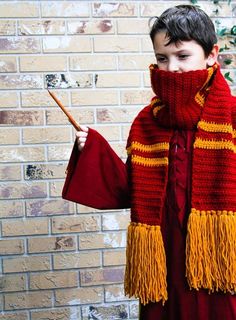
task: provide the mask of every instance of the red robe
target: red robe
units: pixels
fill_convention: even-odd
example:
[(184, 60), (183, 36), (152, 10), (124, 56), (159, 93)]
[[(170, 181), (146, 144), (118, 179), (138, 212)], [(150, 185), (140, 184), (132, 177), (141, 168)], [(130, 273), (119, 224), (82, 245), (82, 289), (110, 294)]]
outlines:
[[(176, 130), (171, 140), (170, 147), (168, 184), (165, 205), (165, 212), (161, 227), (162, 231), (166, 254), (167, 268), (168, 299), (163, 307), (162, 302), (148, 304), (140, 307), (140, 320), (236, 320), (236, 295), (217, 293), (208, 294), (206, 290), (190, 290), (185, 277), (185, 247), (188, 213), (190, 208), (191, 186), (191, 171), (192, 149), (194, 134), (191, 130), (186, 131)], [(76, 143), (68, 166), (68, 173), (63, 192), (63, 198), (99, 209), (116, 209), (129, 207), (129, 158), (126, 164), (117, 156), (106, 141), (95, 131), (90, 128), (84, 151), (79, 154)]]

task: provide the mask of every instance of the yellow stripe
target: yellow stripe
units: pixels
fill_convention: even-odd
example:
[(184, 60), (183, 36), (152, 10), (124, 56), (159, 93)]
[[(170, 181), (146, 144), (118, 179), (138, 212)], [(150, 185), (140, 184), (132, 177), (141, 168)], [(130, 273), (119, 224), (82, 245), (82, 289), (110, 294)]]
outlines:
[(135, 141), (133, 142), (132, 142), (130, 147), (128, 148), (127, 149), (128, 154), (130, 154), (132, 150), (137, 150), (143, 152), (155, 152), (160, 151), (158, 152), (165, 151), (169, 150), (169, 143), (164, 143), (166, 142), (160, 143), (149, 145), (145, 145), (140, 143), (136, 141)]
[(228, 140), (204, 140), (200, 138), (196, 138), (194, 145), (194, 148), (210, 149), (214, 149), (218, 150), (225, 149), (232, 150), (230, 151), (236, 152), (236, 148), (232, 141)]
[(150, 105), (152, 106), (156, 103), (160, 103), (162, 101), (160, 99), (156, 97), (157, 98), (153, 98), (151, 101)]
[(158, 112), (164, 107), (166, 106), (164, 105), (159, 105), (161, 106), (157, 106), (153, 108), (153, 113), (154, 117), (157, 117)]
[(236, 215), (236, 211), (222, 210), (198, 210), (194, 208), (191, 209), (191, 214), (195, 214), (200, 216), (201, 214), (202, 216), (209, 215), (218, 215), (216, 216), (225, 215), (234, 216)]
[(219, 124), (212, 122), (203, 121), (199, 121), (198, 125), (198, 129), (199, 128), (207, 132), (215, 132), (228, 133), (232, 134), (232, 135), (236, 133), (236, 130), (233, 130), (233, 128), (231, 124)]
[(201, 88), (197, 93), (195, 97), (195, 101), (202, 107), (204, 106), (205, 99), (205, 95), (201, 93), (201, 92), (208, 83), (211, 78), (213, 73), (217, 67), (216, 65), (212, 67), (210, 67), (206, 70), (208, 70), (208, 74), (207, 78), (205, 82)]
[(147, 158), (135, 155), (133, 155), (131, 159), (132, 162), (139, 165), (150, 166), (148, 167), (163, 166), (168, 165), (168, 157), (158, 158)]
[(204, 106), (205, 100), (205, 96), (200, 94), (199, 92), (198, 92), (195, 97), (195, 101), (202, 107)]

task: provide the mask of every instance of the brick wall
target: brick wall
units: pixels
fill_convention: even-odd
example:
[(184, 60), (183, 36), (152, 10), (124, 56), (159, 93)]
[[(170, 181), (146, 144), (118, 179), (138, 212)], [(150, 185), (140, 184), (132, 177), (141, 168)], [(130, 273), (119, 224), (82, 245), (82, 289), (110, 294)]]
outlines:
[[(119, 155), (125, 160), (125, 144), (131, 121), (152, 96), (150, 88), (148, 66), (155, 62), (148, 34), (148, 18), (159, 14), (165, 9), (176, 4), (191, 3), (189, 1), (0, 1), (0, 141), (1, 145), (0, 160), (1, 199), (0, 208), (1, 227), (0, 232), (0, 285), (1, 289), (0, 302), (1, 310), (0, 319), (19, 320), (57, 319), (70, 320), (95, 319), (137, 319), (138, 305), (136, 300), (126, 298), (123, 293), (123, 279), (125, 260), (126, 230), (129, 219), (129, 211), (99, 211), (69, 202), (61, 199), (61, 191), (65, 176), (65, 171), (74, 140), (74, 130), (47, 92), (47, 86), (55, 93), (80, 124), (86, 124), (96, 129), (107, 138)], [(235, 46), (234, 37), (229, 35), (231, 28), (236, 22), (236, 1), (197, 1), (199, 5), (212, 17), (221, 36), (219, 42), (222, 50), (219, 60), (233, 90), (235, 83)]]

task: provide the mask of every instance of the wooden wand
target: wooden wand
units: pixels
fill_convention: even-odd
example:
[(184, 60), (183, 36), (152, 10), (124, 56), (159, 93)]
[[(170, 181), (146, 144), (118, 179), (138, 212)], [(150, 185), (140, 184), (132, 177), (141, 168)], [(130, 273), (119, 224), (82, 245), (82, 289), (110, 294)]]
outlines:
[(54, 100), (57, 104), (62, 110), (66, 115), (68, 119), (73, 126), (77, 131), (81, 131), (81, 129), (79, 125), (74, 119), (71, 114), (67, 111), (63, 105), (58, 99), (53, 92), (52, 92), (47, 89), (47, 90), (50, 95)]

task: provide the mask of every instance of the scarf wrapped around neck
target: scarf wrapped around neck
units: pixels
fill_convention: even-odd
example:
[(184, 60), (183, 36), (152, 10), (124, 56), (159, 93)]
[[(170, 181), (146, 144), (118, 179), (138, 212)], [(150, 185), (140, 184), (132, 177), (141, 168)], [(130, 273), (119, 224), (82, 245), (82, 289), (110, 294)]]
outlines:
[(127, 150), (130, 162), (130, 170), (132, 190), (131, 217), (131, 222), (128, 228), (127, 253), (127, 258), (125, 278), (125, 293), (140, 299), (142, 304), (167, 300), (166, 265), (166, 258), (161, 231), (161, 227), (168, 175), (169, 142), (175, 129), (185, 129), (196, 130), (193, 148), (191, 209), (189, 213), (186, 243), (186, 275), (190, 288), (198, 290), (202, 287), (210, 292), (218, 291), (229, 292), (236, 292), (236, 139), (236, 99), (231, 95), (229, 87), (220, 71), (219, 65), (214, 66), (204, 70), (199, 70), (181, 73), (175, 73), (158, 70), (155, 64), (150, 66), (151, 80), (153, 90), (156, 95), (148, 106), (141, 111), (132, 124), (127, 144)]

